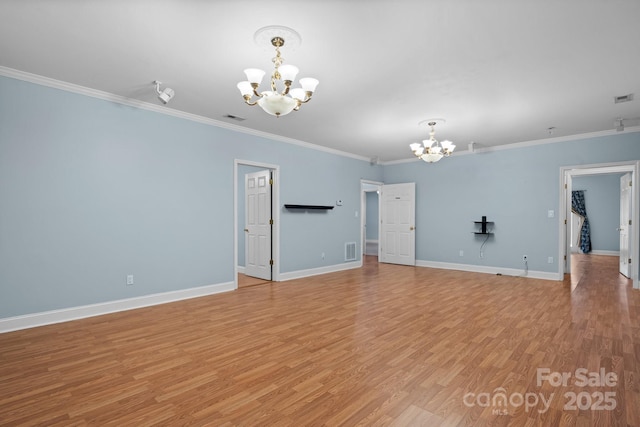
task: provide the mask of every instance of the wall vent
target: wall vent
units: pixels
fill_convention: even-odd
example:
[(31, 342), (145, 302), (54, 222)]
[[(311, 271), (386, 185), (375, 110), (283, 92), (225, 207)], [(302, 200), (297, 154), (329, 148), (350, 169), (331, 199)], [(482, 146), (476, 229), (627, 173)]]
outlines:
[(349, 242), (345, 243), (345, 261), (355, 261), (356, 259), (356, 242)]
[(230, 119), (237, 121), (243, 121), (247, 119), (241, 117), (229, 114), (227, 114), (222, 117)]
[(634, 94), (632, 93), (630, 94), (619, 96), (615, 96), (614, 99), (614, 103), (620, 103), (632, 101), (634, 97)]

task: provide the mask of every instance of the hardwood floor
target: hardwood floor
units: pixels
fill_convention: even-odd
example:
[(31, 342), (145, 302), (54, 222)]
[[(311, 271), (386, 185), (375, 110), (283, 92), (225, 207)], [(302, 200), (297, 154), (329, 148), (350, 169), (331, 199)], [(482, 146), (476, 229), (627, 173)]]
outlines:
[(262, 285), (271, 283), (271, 281), (267, 280), (265, 280), (253, 277), (238, 273), (238, 288), (242, 288), (251, 286)]
[[(574, 257), (573, 277), (561, 282), (371, 263), (359, 269), (285, 282), (246, 287), (233, 292), (0, 335), (0, 425), (59, 426), (94, 425), (135, 426), (159, 425), (266, 426), (363, 426), (384, 425), (407, 426), (536, 426), (640, 426), (640, 292), (631, 289), (630, 281), (617, 274), (617, 258), (601, 256)], [(570, 375), (565, 386), (555, 383), (564, 372)], [(607, 384), (596, 381), (602, 369)]]

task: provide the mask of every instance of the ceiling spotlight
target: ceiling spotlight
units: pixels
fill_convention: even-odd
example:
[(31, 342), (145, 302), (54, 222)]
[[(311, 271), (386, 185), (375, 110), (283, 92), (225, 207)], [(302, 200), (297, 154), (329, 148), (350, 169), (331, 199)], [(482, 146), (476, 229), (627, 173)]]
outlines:
[(174, 97), (175, 93), (173, 89), (169, 88), (168, 87), (161, 91), (159, 86), (163, 83), (157, 80), (153, 82), (155, 84), (158, 97), (163, 103), (164, 104), (166, 104)]

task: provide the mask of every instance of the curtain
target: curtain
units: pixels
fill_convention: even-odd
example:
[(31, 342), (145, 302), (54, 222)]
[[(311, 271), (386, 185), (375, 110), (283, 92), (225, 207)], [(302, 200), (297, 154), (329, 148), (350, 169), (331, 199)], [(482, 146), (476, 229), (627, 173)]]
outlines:
[(591, 252), (590, 227), (586, 211), (584, 192), (585, 191), (580, 190), (576, 191), (572, 191), (572, 212), (578, 215), (582, 218), (582, 226), (580, 232), (580, 240), (579, 245), (582, 252), (587, 253)]

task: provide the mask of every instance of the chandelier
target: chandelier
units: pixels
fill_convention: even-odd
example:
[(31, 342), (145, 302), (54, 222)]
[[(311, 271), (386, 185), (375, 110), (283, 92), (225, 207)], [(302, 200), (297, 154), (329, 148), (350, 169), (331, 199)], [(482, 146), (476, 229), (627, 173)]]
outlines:
[(445, 119), (429, 119), (419, 122), (419, 125), (427, 124), (430, 128), (430, 138), (421, 142), (423, 143), (413, 143), (409, 145), (415, 156), (427, 162), (431, 163), (439, 161), (443, 157), (449, 157), (456, 147), (451, 141), (446, 140), (439, 142), (435, 137), (435, 132), (434, 128), (437, 122), (445, 122)]
[[(248, 81), (239, 82), (237, 86), (247, 104), (251, 106), (258, 104), (266, 113), (279, 117), (288, 114), (292, 111), (298, 111), (301, 105), (309, 101), (319, 82), (313, 78), (301, 78), (299, 82), (302, 88), (290, 88), (299, 70), (295, 65), (283, 65), (284, 58), (281, 57), (280, 48), (285, 44), (285, 40), (294, 46), (299, 45), (301, 41), (299, 34), (290, 28), (279, 26), (269, 26), (260, 29), (255, 33), (254, 40), (259, 44), (269, 41), (275, 49), (276, 55), (272, 60), (275, 66), (270, 79), (270, 90), (258, 92), (258, 87), (262, 81), (265, 71), (253, 68), (244, 69)], [(252, 101), (253, 96), (257, 97), (257, 101)], [(279, 93), (278, 89), (279, 85), (281, 89)]]

